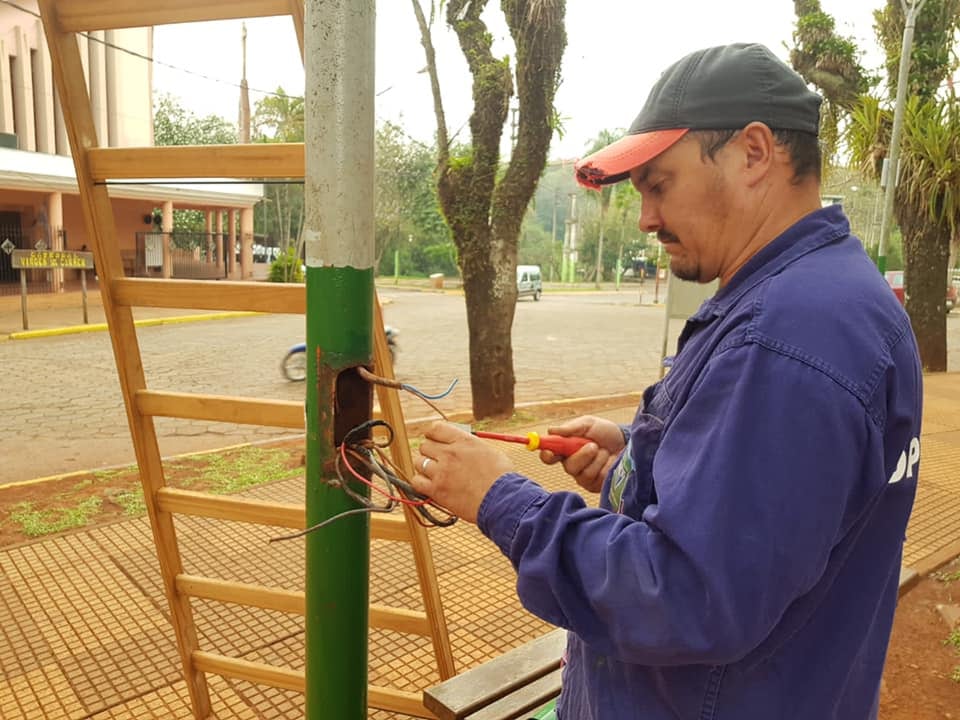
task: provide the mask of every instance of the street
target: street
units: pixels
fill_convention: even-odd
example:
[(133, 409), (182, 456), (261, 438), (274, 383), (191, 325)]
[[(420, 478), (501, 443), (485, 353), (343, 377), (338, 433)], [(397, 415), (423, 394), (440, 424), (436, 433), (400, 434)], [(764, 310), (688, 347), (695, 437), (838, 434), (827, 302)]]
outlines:
[[(0, 484), (135, 462), (108, 333), (98, 332), (1, 342), (4, 432), (0, 435)], [(568, 292), (548, 289), (538, 303), (527, 297), (517, 302), (513, 336), (517, 405), (563, 399), (611, 395), (639, 391), (656, 378), (662, 345), (664, 309), (653, 305), (653, 286), (623, 285), (620, 291)], [(288, 347), (304, 339), (304, 317), (293, 315), (266, 315), (138, 328), (148, 389), (288, 400), (302, 400), (305, 384), (286, 381), (279, 366)], [(430, 394), (442, 392), (455, 378), (459, 381), (451, 395), (435, 403), (445, 412), (471, 409), (465, 304), (463, 295), (386, 287), (379, 288), (386, 323), (398, 329), (399, 352), (395, 369), (398, 379)], [(289, 436), (292, 431), (278, 428), (156, 418), (161, 455), (167, 456)], [(949, 368), (960, 368), (960, 313), (948, 316)], [(407, 421), (437, 415), (420, 399), (403, 392), (402, 405)], [(672, 353), (683, 322), (673, 320), (668, 353)]]
[[(108, 333), (98, 332), (0, 343), (0, 365), (3, 369), (4, 431), (0, 438), (0, 484), (69, 472), (133, 463), (134, 456)], [(517, 303), (514, 326), (514, 358), (517, 404), (638, 391), (656, 377), (663, 332), (663, 308), (639, 304), (639, 286), (626, 286), (619, 292), (549, 292), (538, 302), (526, 298)], [(285, 381), (279, 366), (286, 349), (304, 338), (304, 317), (293, 315), (260, 316), (138, 328), (138, 333), (148, 389), (292, 400), (303, 399), (304, 384)], [(465, 304), (462, 295), (381, 288), (385, 322), (399, 329), (398, 379), (431, 394), (443, 391), (455, 379), (460, 380), (451, 395), (436, 403), (445, 412), (471, 409)], [(166, 456), (291, 435), (287, 429), (156, 418), (161, 454)], [(405, 393), (402, 400), (406, 419), (435, 415), (421, 400)]]

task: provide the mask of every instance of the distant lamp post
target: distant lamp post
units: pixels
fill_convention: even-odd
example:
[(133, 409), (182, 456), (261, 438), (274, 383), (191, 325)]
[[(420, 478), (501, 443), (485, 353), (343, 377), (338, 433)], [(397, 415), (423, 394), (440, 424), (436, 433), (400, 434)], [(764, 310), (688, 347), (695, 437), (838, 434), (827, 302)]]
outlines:
[[(908, 8), (906, 0), (901, 0), (906, 19), (903, 37), (897, 84), (897, 91), (888, 161), (884, 162), (885, 191), (878, 250), (877, 265), (880, 272), (884, 273), (886, 269), (886, 250), (891, 227), (896, 187), (899, 174), (899, 152), (900, 138), (904, 119), (909, 70), (916, 19), (926, 0), (912, 0)], [(880, 185), (884, 186), (883, 177)]]

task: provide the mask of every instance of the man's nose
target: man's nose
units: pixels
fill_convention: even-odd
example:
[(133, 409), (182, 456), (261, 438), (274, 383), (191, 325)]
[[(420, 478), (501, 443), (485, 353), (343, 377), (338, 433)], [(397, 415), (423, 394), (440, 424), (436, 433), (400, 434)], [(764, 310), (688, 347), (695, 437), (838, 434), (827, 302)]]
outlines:
[(642, 201), (641, 210), (638, 224), (641, 231), (649, 233), (658, 231), (661, 226), (659, 215), (656, 211), (654, 204), (650, 202)]

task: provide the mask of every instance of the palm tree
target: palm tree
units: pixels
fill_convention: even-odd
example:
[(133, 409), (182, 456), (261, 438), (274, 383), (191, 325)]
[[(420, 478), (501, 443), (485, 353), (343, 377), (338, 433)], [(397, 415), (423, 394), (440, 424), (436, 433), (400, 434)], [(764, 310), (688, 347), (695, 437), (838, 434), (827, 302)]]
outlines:
[[(606, 226), (606, 220), (611, 201), (614, 195), (614, 185), (608, 185), (601, 188), (598, 193), (589, 193), (599, 201), (600, 216), (599, 221), (599, 232), (596, 259), (596, 266), (595, 287), (599, 289), (602, 278), (603, 264), (602, 260)], [(598, 136), (592, 143), (588, 149), (586, 155), (591, 154), (614, 142), (624, 135), (623, 131), (602, 130)]]
[[(951, 243), (960, 220), (960, 107), (954, 97), (944, 101), (913, 96), (906, 107), (901, 154), (900, 178), (897, 188), (895, 203), (897, 218), (903, 236), (905, 303), (917, 338), (924, 369), (931, 371), (946, 371), (946, 340), (945, 299)], [(847, 138), (855, 161), (878, 175), (889, 140), (893, 114), (882, 107), (876, 98), (865, 97), (862, 103), (852, 114)]]

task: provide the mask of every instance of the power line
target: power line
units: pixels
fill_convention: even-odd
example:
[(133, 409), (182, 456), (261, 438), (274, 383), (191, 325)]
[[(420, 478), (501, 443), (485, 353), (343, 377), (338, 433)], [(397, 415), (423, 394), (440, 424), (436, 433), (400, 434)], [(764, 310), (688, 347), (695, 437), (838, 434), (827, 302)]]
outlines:
[[(241, 84), (226, 80), (209, 76), (203, 73), (174, 65), (101, 39), (86, 33), (76, 33), (92, 42), (99, 43), (105, 46), (126, 54), (149, 62), (153, 64), (169, 68), (173, 70), (196, 76), (208, 81), (237, 88), (241, 88)], [(39, 19), (41, 15), (10, 0), (0, 0), (4, 4)], [(248, 91), (263, 95), (278, 97), (285, 97), (293, 99), (303, 99), (299, 96), (294, 96), (248, 87)]]
[[(90, 41), (95, 42), (145, 61), (204, 79), (211, 82), (241, 89), (241, 84), (210, 76), (203, 73), (178, 66), (158, 60), (152, 57), (106, 41), (92, 36), (87, 33), (77, 33)], [(283, 94), (273, 91), (267, 91), (247, 86), (247, 90), (257, 94), (293, 100), (304, 100), (304, 96)], [(41, 15), (10, 0), (0, 0), (1, 3), (39, 19), (43, 19)], [(403, 128), (395, 123), (391, 123), (410, 141), (425, 147), (429, 146), (411, 135)], [(379, 96), (393, 89), (393, 85), (375, 93)], [(392, 122), (383, 118), (379, 118), (383, 121)]]

